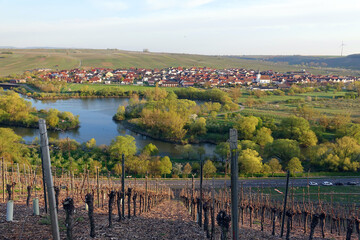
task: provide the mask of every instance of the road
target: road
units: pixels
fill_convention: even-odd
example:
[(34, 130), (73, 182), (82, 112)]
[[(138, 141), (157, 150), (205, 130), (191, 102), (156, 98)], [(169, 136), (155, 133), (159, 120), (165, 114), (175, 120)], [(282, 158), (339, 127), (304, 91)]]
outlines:
[[(242, 184), (244, 188), (245, 187), (280, 187), (286, 185), (286, 178), (256, 178), (252, 179), (240, 179), (238, 185), (240, 188)], [(320, 186), (322, 182), (327, 181), (334, 183), (337, 182), (342, 182), (345, 186), (347, 182), (352, 181), (360, 183), (360, 177), (323, 177), (321, 178), (310, 178), (309, 181), (317, 182)], [(191, 186), (191, 179), (187, 180), (163, 180), (159, 179), (160, 184), (165, 184), (173, 189), (177, 189), (182, 188), (188, 184), (188, 186)], [(307, 178), (290, 178), (289, 184), (290, 186), (301, 187), (307, 186), (308, 182)], [(215, 188), (220, 188), (224, 186), (225, 183), (227, 187), (230, 187), (230, 179), (225, 180), (223, 179), (214, 179)], [(210, 188), (213, 180), (205, 179), (203, 183), (204, 188)], [(199, 186), (199, 179), (195, 179), (195, 185), (197, 189)], [(138, 179), (137, 182), (141, 184), (144, 183), (144, 179)], [(154, 180), (149, 180), (149, 184), (151, 181), (151, 185), (154, 185), (156, 181)]]

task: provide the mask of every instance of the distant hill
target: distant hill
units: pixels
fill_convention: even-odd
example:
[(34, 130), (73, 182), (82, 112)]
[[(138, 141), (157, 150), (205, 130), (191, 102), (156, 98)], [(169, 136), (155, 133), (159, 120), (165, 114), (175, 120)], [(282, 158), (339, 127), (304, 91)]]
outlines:
[[(305, 66), (295, 65), (289, 60), (286, 64), (284, 59), (275, 60), (276, 56), (272, 56), (273, 60), (255, 57), (251, 58), (232, 56), (216, 56), (189, 54), (167, 53), (138, 52), (113, 49), (47, 49), (43, 48), (39, 49), (8, 49), (0, 49), (0, 76), (5, 76), (16, 73), (21, 73), (25, 71), (40, 68), (58, 69), (59, 70), (63, 69), (100, 67), (116, 69), (117, 68), (128, 68), (132, 67), (139, 68), (157, 68), (176, 67), (180, 66), (185, 67), (209, 67), (221, 69), (226, 68), (241, 68), (257, 70), (271, 70), (280, 72), (295, 71), (301, 70)], [(343, 74), (352, 74), (347, 70), (320, 68), (315, 66), (313, 67), (308, 66), (306, 69), (315, 74), (322, 74), (330, 71)]]
[(238, 57), (241, 59), (248, 60), (252, 59), (253, 60), (257, 60), (274, 62), (292, 65), (298, 65), (306, 67), (318, 67), (339, 68), (343, 68), (356, 70), (360, 70), (360, 54), (354, 54), (343, 57), (319, 56), (302, 56), (298, 55), (290, 56), (248, 56)]

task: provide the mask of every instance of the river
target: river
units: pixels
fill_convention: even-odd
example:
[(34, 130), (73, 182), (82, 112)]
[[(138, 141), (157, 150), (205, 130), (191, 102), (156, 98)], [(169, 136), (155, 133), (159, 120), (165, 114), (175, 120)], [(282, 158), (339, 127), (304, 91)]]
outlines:
[[(49, 100), (37, 100), (29, 98), (25, 98), (35, 107), (39, 110), (42, 109), (56, 108), (60, 111), (67, 111), (71, 112), (75, 115), (79, 115), (80, 124), (80, 128), (63, 132), (49, 131), (48, 133), (49, 137), (56, 138), (64, 138), (68, 137), (82, 143), (94, 138), (98, 145), (104, 144), (109, 145), (116, 136), (130, 135), (135, 138), (138, 149), (142, 148), (148, 144), (152, 143), (157, 146), (162, 156), (167, 155), (172, 157), (176, 157), (180, 155), (179, 151), (176, 148), (176, 144), (174, 144), (153, 139), (140, 134), (135, 133), (125, 128), (121, 123), (117, 123), (112, 120), (113, 115), (115, 114), (119, 105), (127, 106), (128, 98), (89, 98), (79, 99)], [(13, 127), (11, 128), (27, 142), (31, 142), (34, 138), (39, 136), (39, 130), (19, 127)], [(215, 145), (211, 144), (194, 144), (194, 146), (204, 146), (207, 156), (212, 156), (214, 151)]]

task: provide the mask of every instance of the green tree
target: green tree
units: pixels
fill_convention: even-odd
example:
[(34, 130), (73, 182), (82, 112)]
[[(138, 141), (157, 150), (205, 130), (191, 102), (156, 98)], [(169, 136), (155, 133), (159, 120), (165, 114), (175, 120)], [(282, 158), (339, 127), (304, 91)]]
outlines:
[(257, 131), (255, 137), (254, 135), (253, 141), (260, 145), (263, 149), (267, 143), (272, 143), (274, 139), (273, 138), (271, 134), (273, 134), (272, 133), (271, 129), (264, 127), (262, 127)]
[(240, 171), (245, 173), (249, 173), (251, 174), (260, 172), (262, 168), (262, 159), (259, 155), (257, 151), (250, 149), (244, 149), (239, 156), (238, 160), (240, 165)]
[(234, 128), (236, 128), (238, 130), (239, 138), (242, 139), (252, 139), (253, 135), (254, 134), (259, 123), (259, 119), (258, 118), (253, 116), (248, 116), (250, 117), (242, 117), (235, 123)]
[(159, 150), (158, 149), (154, 144), (150, 143), (149, 144), (145, 146), (142, 150), (142, 153), (145, 153), (149, 155), (150, 156), (155, 156), (159, 154)]
[(166, 157), (161, 158), (161, 174), (170, 174), (172, 170), (172, 162), (171, 162), (169, 157), (168, 156), (164, 156)]
[(262, 173), (270, 173), (271, 171), (271, 167), (266, 163), (264, 163), (261, 170)]
[(96, 146), (96, 142), (95, 138), (91, 138), (90, 140), (86, 142), (86, 147), (90, 149), (91, 148), (97, 147)]
[(259, 145), (258, 145), (254, 142), (250, 140), (240, 140), (242, 141), (238, 141), (238, 147), (243, 150), (247, 149), (251, 149), (254, 150), (259, 151), (260, 149)]
[(288, 162), (286, 169), (290, 171), (290, 173), (294, 176), (296, 172), (303, 172), (303, 167), (300, 160), (298, 159), (300, 158), (294, 157)]
[(274, 157), (280, 160), (283, 166), (287, 166), (287, 163), (294, 157), (299, 157), (300, 155), (300, 148), (298, 142), (294, 140), (286, 139), (278, 139), (273, 141), (273, 143), (269, 144), (266, 145), (264, 151), (268, 158)]
[(22, 153), (24, 148), (22, 144), (22, 140), (23, 141), (21, 137), (15, 134), (13, 130), (9, 128), (0, 128), (0, 157), (4, 157), (5, 161), (18, 161), (22, 160)]
[(272, 175), (273, 177), (274, 173), (280, 172), (282, 169), (282, 167), (278, 160), (279, 159), (273, 158), (267, 163), (270, 168)]
[(216, 174), (216, 168), (212, 161), (208, 160), (207, 160), (204, 165), (203, 168), (203, 172), (205, 177), (209, 177), (209, 176), (214, 174), (215, 172)]
[(50, 109), (46, 118), (46, 122), (48, 126), (48, 127), (53, 128), (54, 128), (58, 125), (59, 121), (59, 119), (58, 115), (59, 111), (55, 109)]
[(118, 121), (121, 121), (125, 119), (125, 106), (120, 105), (117, 110), (116, 114), (114, 115), (114, 119)]
[(220, 158), (222, 161), (223, 162), (229, 157), (230, 153), (230, 147), (229, 142), (222, 142), (217, 145), (216, 146), (215, 151), (214, 149), (215, 154), (217, 154)]
[(127, 136), (117, 136), (115, 140), (112, 140), (109, 148), (111, 156), (115, 159), (120, 160), (122, 156), (123, 153), (125, 157), (126, 158), (132, 156), (136, 153), (137, 149), (136, 150), (136, 145), (135, 138), (129, 135), (125, 135)]
[(282, 121), (280, 125), (280, 130), (281, 136), (285, 138), (297, 140), (300, 144), (301, 145), (307, 147), (316, 145), (317, 141), (317, 138), (315, 134), (311, 129), (310, 131), (310, 126), (309, 122), (305, 119), (301, 117), (291, 116), (292, 117), (284, 118)]
[(190, 134), (195, 135), (202, 135), (206, 134), (207, 129), (206, 128), (206, 119), (202, 117), (195, 119), (191, 124), (190, 123), (189, 130)]

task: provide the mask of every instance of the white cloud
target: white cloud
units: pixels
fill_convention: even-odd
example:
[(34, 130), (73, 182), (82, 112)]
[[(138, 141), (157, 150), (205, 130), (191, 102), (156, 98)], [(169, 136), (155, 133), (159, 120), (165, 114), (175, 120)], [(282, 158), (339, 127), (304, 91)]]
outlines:
[[(35, 46), (33, 45), (103, 48), (111, 47), (132, 50), (140, 50), (147, 47), (152, 51), (160, 51), (214, 54), (312, 54), (325, 54), (337, 51), (342, 39), (347, 44), (346, 49), (349, 53), (354, 52), (360, 52), (360, 32), (354, 31), (360, 24), (360, 0), (345, 0), (339, 3), (338, 0), (273, 0), (260, 3), (255, 0), (246, 5), (242, 4), (238, 1), (234, 1), (233, 6), (214, 9), (199, 7), (213, 0), (143, 0), (153, 4), (152, 9), (161, 10), (165, 9), (170, 11), (151, 11), (141, 14), (135, 14), (130, 17), (112, 17), (111, 13), (108, 18), (71, 19), (64, 21), (31, 22), (21, 23), (10, 22), (0, 25), (0, 45), (6, 45)], [(90, 0), (104, 6), (116, 8), (111, 1)], [(97, 33), (94, 29), (101, 29), (101, 33), (106, 33), (106, 37), (102, 34)], [(117, 9), (121, 10), (123, 6), (120, 4)], [(181, 7), (176, 6), (181, 3)]]

